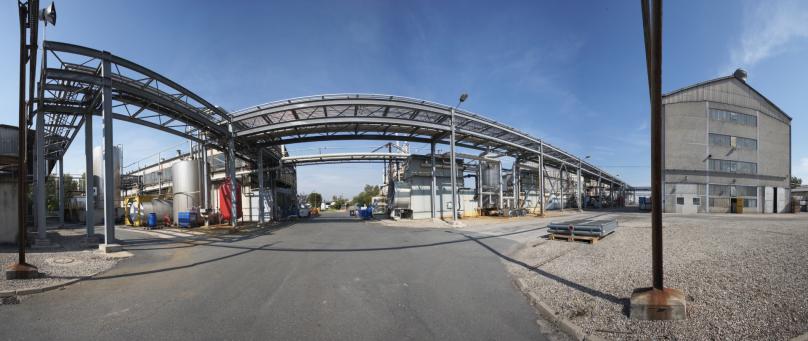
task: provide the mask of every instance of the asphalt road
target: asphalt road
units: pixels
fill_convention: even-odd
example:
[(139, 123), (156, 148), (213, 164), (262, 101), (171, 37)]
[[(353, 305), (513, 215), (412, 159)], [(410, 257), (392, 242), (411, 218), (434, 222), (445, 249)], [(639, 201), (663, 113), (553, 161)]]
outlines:
[(227, 238), (204, 237), (191, 241), (157, 239), (140, 233), (118, 233), (134, 256), (96, 278), (58, 290), (30, 296), (15, 305), (0, 305), (0, 320), (3, 324), (1, 339), (176, 339), (375, 340), (429, 339), (446, 340), (541, 340), (546, 338), (536, 323), (538, 317), (523, 295), (515, 288), (498, 255), (479, 243), (497, 250), (505, 250), (512, 246), (512, 241), (496, 238), (474, 241), (456, 231), (389, 227), (332, 214), (304, 221), (281, 229)]

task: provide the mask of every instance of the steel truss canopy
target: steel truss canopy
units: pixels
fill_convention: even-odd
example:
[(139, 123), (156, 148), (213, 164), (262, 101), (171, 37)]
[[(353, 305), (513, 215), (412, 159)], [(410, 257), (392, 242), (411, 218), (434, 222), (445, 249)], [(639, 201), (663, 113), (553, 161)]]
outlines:
[[(240, 140), (251, 145), (266, 146), (318, 141), (343, 140), (385, 140), (448, 144), (451, 107), (444, 105), (417, 99), (396, 96), (365, 94), (338, 94), (305, 97), (272, 102), (244, 109), (231, 113), (235, 133)], [(538, 161), (540, 154), (544, 154), (544, 163), (560, 168), (564, 166), (570, 170), (575, 170), (581, 165), (583, 175), (589, 178), (601, 178), (606, 181), (625, 186), (618, 178), (575, 156), (540, 139), (498, 122), (464, 110), (455, 110), (456, 146), (512, 156), (524, 161)]]
[[(222, 147), (227, 136), (227, 123), (230, 116), (226, 112), (168, 78), (135, 63), (107, 52), (65, 43), (46, 41), (42, 44), (44, 50), (36, 113), (45, 115), (45, 159), (55, 159), (69, 147), (88, 114), (101, 115), (101, 87), (106, 84), (111, 85), (113, 105), (113, 118), (146, 126), (199, 142), (209, 139), (212, 144)], [(102, 76), (101, 69), (104, 62), (109, 62), (112, 76), (106, 79)]]

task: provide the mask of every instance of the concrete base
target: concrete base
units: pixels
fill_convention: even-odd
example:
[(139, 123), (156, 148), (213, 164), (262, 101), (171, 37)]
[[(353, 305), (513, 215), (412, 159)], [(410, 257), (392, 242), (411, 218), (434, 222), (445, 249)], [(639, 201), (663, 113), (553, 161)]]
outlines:
[(119, 252), (123, 250), (121, 245), (119, 244), (107, 244), (103, 243), (98, 245), (99, 251), (100, 251), (104, 253), (108, 253)]
[(41, 275), (38, 271), (38, 268), (34, 266), (29, 264), (20, 263), (16, 263), (9, 266), (6, 270), (6, 280), (25, 279), (33, 279), (41, 277)]
[(686, 303), (686, 299), (684, 293), (678, 289), (666, 288), (660, 290), (652, 288), (641, 288), (634, 291), (631, 297), (630, 304), (630, 318), (637, 320), (683, 320), (687, 318)]

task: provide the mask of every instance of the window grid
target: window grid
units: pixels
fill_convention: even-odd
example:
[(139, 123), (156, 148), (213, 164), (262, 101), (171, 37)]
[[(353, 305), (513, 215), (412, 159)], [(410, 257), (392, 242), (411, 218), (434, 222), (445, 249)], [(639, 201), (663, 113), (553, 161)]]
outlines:
[(752, 115), (745, 114), (722, 110), (714, 109), (710, 109), (710, 116), (711, 120), (716, 121), (729, 122), (753, 127), (757, 126), (757, 117)]
[(709, 167), (711, 171), (715, 171), (731, 173), (746, 174), (757, 174), (757, 164), (750, 162), (728, 160), (710, 159), (709, 162)]
[(758, 149), (757, 148), (757, 140), (749, 138), (739, 137), (713, 133), (709, 133), (709, 142), (712, 146), (735, 147), (739, 149), (754, 150)]

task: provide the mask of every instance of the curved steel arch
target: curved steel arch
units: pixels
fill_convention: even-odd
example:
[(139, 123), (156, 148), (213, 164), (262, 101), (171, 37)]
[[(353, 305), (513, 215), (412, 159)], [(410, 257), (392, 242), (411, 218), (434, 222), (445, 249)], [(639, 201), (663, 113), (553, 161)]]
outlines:
[[(232, 112), (232, 122), (238, 139), (253, 145), (272, 145), (335, 140), (402, 140), (448, 144), (451, 107), (423, 100), (396, 96), (364, 94), (340, 94), (312, 96), (272, 102)], [(464, 110), (455, 110), (456, 141), (458, 146), (509, 155), (528, 160), (537, 160), (542, 153), (546, 163), (559, 167), (563, 165), (576, 168), (581, 165), (582, 173), (591, 177), (600, 177), (610, 182), (624, 184), (620, 179), (571, 154), (540, 139), (501, 123)]]

